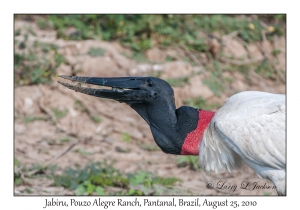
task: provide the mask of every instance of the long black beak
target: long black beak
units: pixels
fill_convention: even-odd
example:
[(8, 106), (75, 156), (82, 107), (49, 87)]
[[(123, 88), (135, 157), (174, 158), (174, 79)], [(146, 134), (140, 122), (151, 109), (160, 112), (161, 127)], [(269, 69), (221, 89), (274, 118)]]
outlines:
[[(70, 89), (86, 94), (93, 96), (112, 99), (129, 104), (136, 103), (142, 103), (147, 97), (147, 91), (141, 89), (144, 82), (143, 77), (116, 77), (112, 78), (100, 77), (86, 77), (72, 76), (60, 75), (59, 77), (73, 81), (79, 82), (76, 86), (69, 83), (66, 83), (58, 81), (58, 83), (63, 85)], [(95, 85), (111, 87), (113, 88), (111, 90), (107, 89), (95, 89), (91, 88), (81, 87), (81, 83), (91, 84)]]

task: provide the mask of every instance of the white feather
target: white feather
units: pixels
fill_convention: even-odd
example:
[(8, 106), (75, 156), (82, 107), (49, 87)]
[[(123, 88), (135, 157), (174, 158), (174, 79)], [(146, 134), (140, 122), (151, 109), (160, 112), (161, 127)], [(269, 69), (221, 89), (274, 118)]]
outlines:
[(244, 161), (257, 172), (259, 176), (270, 180), (275, 184), (278, 194), (285, 194), (285, 173), (286, 169), (285, 152), (285, 95), (251, 91), (247, 91), (235, 95), (227, 99), (223, 107), (218, 110), (211, 121), (203, 136), (199, 149), (199, 161), (204, 169), (217, 172), (224, 169), (230, 170), (239, 165), (241, 160)]

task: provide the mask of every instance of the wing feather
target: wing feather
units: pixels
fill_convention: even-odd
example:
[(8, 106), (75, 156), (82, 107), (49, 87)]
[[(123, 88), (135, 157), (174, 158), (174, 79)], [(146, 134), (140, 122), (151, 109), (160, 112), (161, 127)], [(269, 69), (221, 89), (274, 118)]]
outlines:
[[(232, 168), (240, 165), (240, 159), (242, 159), (257, 171), (259, 175), (264, 176), (260, 171), (264, 169), (261, 166), (269, 167), (275, 169), (285, 169), (285, 95), (265, 93), (264, 92), (246, 91), (235, 95), (226, 100), (224, 106), (217, 111), (210, 124), (205, 132), (199, 148), (199, 161), (202, 167), (207, 170), (212, 170), (217, 172), (226, 169), (230, 171)], [(258, 166), (257, 169), (253, 167)]]
[(244, 160), (262, 166), (270, 167), (276, 169), (285, 169), (286, 164), (285, 159), (285, 95), (265, 93), (261, 92), (250, 91), (237, 94), (228, 99), (222, 108), (219, 109), (212, 120), (214, 124), (215, 128), (227, 144), (231, 145), (233, 150)]

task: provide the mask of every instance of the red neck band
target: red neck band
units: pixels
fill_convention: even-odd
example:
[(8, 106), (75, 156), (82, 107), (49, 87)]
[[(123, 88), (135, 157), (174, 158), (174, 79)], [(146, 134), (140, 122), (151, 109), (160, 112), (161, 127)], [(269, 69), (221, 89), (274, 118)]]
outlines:
[(199, 110), (199, 119), (197, 127), (194, 131), (190, 132), (185, 139), (184, 143), (183, 143), (180, 155), (198, 155), (199, 153), (199, 145), (205, 130), (209, 124), (215, 113), (215, 112), (203, 110)]

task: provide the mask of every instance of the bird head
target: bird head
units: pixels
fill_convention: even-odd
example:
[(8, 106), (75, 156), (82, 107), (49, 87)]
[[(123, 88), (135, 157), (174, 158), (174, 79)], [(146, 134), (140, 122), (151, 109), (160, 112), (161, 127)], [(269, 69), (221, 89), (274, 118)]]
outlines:
[[(115, 77), (111, 78), (105, 77), (89, 77), (69, 76), (61, 75), (59, 77), (73, 81), (78, 82), (78, 85), (74, 85), (58, 81), (61, 84), (75, 91), (94, 96), (103, 98), (107, 98), (115, 100), (121, 102), (123, 102), (129, 105), (134, 104), (143, 104), (146, 106), (161, 101), (165, 101), (169, 102), (174, 103), (174, 92), (171, 86), (165, 81), (161, 79), (153, 77)], [(81, 87), (81, 83), (91, 84), (96, 85), (109, 87), (113, 88), (111, 90), (107, 89), (96, 89)]]
[[(160, 148), (166, 153), (177, 154), (182, 154), (185, 141), (189, 133), (195, 131), (198, 125), (199, 117), (199, 111), (191, 107), (183, 106), (176, 110), (174, 92), (171, 86), (165, 81), (161, 79), (153, 77), (115, 77), (111, 78), (105, 77), (90, 77), (68, 76), (63, 75), (59, 77), (73, 81), (78, 82), (78, 85), (57, 81), (61, 84), (72, 90), (93, 96), (111, 99), (127, 104), (139, 114), (149, 125), (155, 141)], [(99, 89), (82, 87), (81, 83), (110, 87), (112, 88), (110, 89), (97, 88)], [(191, 154), (196, 155), (200, 138), (197, 144), (196, 147)], [(184, 154), (190, 154), (188, 152)]]

